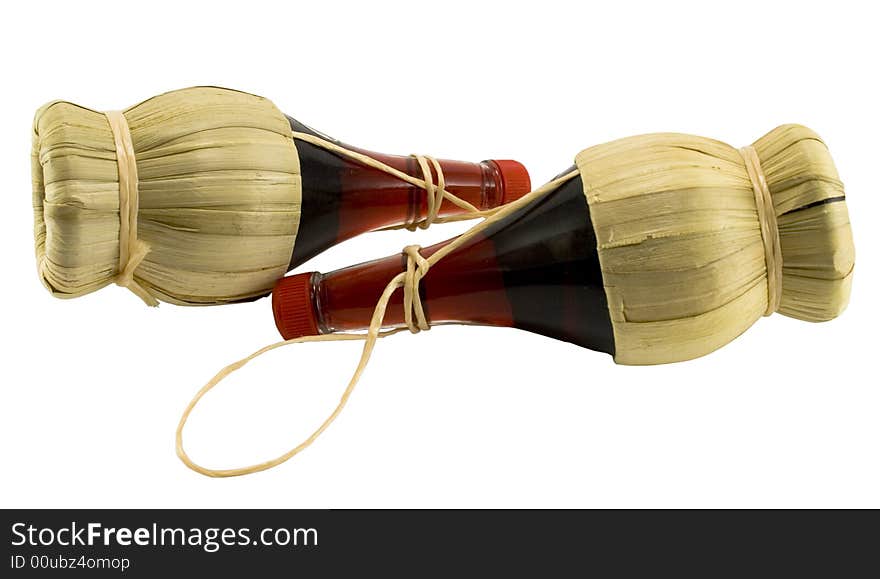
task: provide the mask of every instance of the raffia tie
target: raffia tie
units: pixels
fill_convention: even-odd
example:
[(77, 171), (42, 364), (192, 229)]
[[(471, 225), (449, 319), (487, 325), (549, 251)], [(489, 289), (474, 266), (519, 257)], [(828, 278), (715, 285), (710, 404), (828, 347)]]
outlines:
[(120, 111), (110, 111), (104, 113), (109, 123), (114, 139), (118, 169), (119, 191), (119, 216), (120, 220), (118, 273), (113, 281), (118, 285), (128, 289), (143, 300), (147, 305), (155, 307), (159, 302), (136, 280), (135, 271), (150, 250), (149, 245), (138, 238), (137, 226), (139, 205), (137, 165), (129, 127), (124, 114)]
[[(407, 330), (416, 333), (431, 328), (419, 296), (419, 284), (433, 265), (471, 240), (493, 224), (552, 191), (579, 174), (575, 170), (550, 182), (515, 201), (488, 213), (484, 220), (427, 257), (422, 256), (418, 245), (407, 246), (403, 251), (407, 258), (406, 269), (390, 280), (377, 302), (366, 333), (350, 334), (343, 333), (301, 337), (271, 344), (236, 362), (225, 367), (197, 392), (183, 411), (176, 432), (176, 451), (178, 456), (187, 467), (203, 475), (214, 477), (228, 477), (244, 475), (266, 470), (285, 462), (312, 444), (341, 413), (367, 366), (378, 339)], [(359, 361), (336, 407), (314, 432), (290, 450), (272, 459), (243, 467), (223, 469), (207, 468), (193, 461), (184, 450), (183, 431), (191, 413), (202, 397), (230, 374), (265, 353), (290, 344), (321, 342), (350, 341), (364, 341)], [(382, 326), (386, 310), (393, 294), (401, 287), (404, 292), (404, 314), (406, 327), (383, 330)]]
[[(419, 228), (426, 229), (438, 219), (440, 208), (444, 199), (450, 198), (451, 194), (445, 189), (445, 178), (440, 163), (433, 157), (422, 155), (412, 155), (418, 164), (425, 182), (425, 188), (427, 199), (427, 213), (425, 217), (406, 225), (406, 229), (413, 231)], [(467, 202), (470, 207), (467, 212), (480, 212), (477, 208)], [(431, 165), (437, 173), (437, 184), (434, 183)]]
[(430, 326), (425, 314), (421, 300), (419, 289), (420, 280), (429, 272), (430, 263), (420, 252), (421, 247), (417, 245), (411, 245), (404, 248), (404, 253), (407, 257), (407, 264), (403, 281), (403, 289), (404, 293), (403, 306), (406, 326), (413, 333), (429, 330)]
[(770, 191), (756, 151), (753, 146), (747, 146), (740, 149), (740, 153), (744, 161), (754, 191), (758, 217), (763, 242), (767, 276), (767, 307), (764, 315), (768, 316), (774, 313), (778, 308), (781, 300), (782, 288), (782, 255), (781, 246), (776, 215)]

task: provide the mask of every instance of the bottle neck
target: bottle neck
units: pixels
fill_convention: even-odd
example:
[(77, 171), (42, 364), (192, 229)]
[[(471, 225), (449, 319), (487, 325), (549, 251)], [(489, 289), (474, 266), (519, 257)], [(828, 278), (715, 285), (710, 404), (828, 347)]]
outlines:
[[(464, 247), (436, 263), (419, 285), (420, 295), (427, 319), (433, 325), (455, 323), (500, 326), (513, 326), (513, 315), (507, 298), (502, 274), (495, 258), (496, 252), (491, 240), (484, 237), (477, 237)], [(400, 254), (382, 259), (346, 268), (327, 274), (312, 273), (313, 295), (312, 300), (318, 333), (362, 330), (368, 326), (377, 301), (388, 282), (406, 268), (406, 257)], [(396, 292), (390, 299), (383, 326), (391, 328), (405, 326), (402, 292)], [(428, 257), (445, 245), (448, 241), (421, 250), (422, 255)]]
[[(607, 353), (614, 353), (613, 335), (594, 234), (581, 180), (577, 176), (553, 192), (498, 221), (434, 264), (418, 285), (427, 321), (432, 325), (452, 323), (515, 327)], [(273, 293), (273, 306), (277, 325), (286, 339), (311, 334), (363, 330), (368, 327), (376, 304), (389, 281), (406, 268), (406, 258), (401, 254), (323, 274), (314, 273), (284, 278)], [(403, 292), (396, 292), (388, 304), (383, 327), (404, 327)], [(448, 241), (420, 250), (427, 258), (445, 245)]]
[[(378, 169), (363, 165), (349, 158), (295, 138), (302, 180), (301, 218), (290, 266), (291, 269), (332, 246), (363, 233), (388, 227), (412, 224), (424, 219), (428, 212), (428, 199), (425, 190)], [(478, 163), (449, 160), (438, 160), (443, 173), (447, 191), (481, 210), (494, 208), (527, 192), (530, 185), (519, 183), (514, 188), (507, 184), (499, 162), (485, 161)], [(414, 157), (383, 154), (344, 145), (348, 149), (365, 154), (415, 178), (425, 179), (420, 166)], [(442, 217), (457, 215), (467, 211), (450, 202), (440, 204), (438, 215)], [(289, 117), (293, 131), (307, 133), (333, 141), (324, 135)], [(433, 183), (439, 182), (437, 172), (431, 167)]]

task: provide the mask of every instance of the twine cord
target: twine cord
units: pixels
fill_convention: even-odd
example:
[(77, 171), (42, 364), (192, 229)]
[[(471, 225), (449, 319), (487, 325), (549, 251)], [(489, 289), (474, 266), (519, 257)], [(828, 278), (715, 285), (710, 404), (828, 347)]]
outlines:
[(149, 245), (138, 238), (137, 224), (139, 203), (137, 165), (129, 127), (124, 114), (120, 111), (109, 111), (104, 113), (110, 126), (114, 140), (117, 161), (119, 188), (119, 259), (118, 272), (114, 280), (117, 285), (126, 288), (139, 297), (149, 306), (158, 306), (158, 300), (135, 278), (135, 270), (150, 251)]
[(777, 310), (781, 301), (782, 287), (782, 252), (776, 215), (770, 191), (755, 148), (750, 145), (739, 149), (744, 162), (755, 196), (758, 218), (763, 242), (767, 276), (767, 307), (764, 315), (769, 316)]
[[(175, 443), (177, 456), (189, 468), (201, 474), (212, 477), (229, 477), (245, 475), (269, 469), (288, 460), (312, 444), (340, 414), (365, 370), (378, 340), (408, 329), (412, 333), (430, 329), (419, 295), (419, 283), (433, 265), (472, 239), (493, 224), (552, 191), (579, 174), (575, 170), (553, 180), (515, 201), (492, 211), (485, 219), (428, 257), (421, 256), (419, 245), (408, 246), (402, 251), (407, 258), (406, 268), (389, 281), (377, 302), (366, 333), (360, 334), (332, 334), (301, 337), (271, 344), (238, 361), (223, 368), (199, 390), (185, 408), (176, 429)], [(299, 343), (349, 341), (364, 341), (359, 361), (336, 407), (312, 434), (290, 450), (270, 460), (243, 467), (224, 469), (213, 469), (202, 466), (192, 460), (185, 451), (183, 441), (183, 430), (192, 411), (201, 399), (206, 394), (225, 378), (259, 356), (283, 346)], [(382, 325), (389, 302), (393, 294), (400, 288), (404, 289), (405, 327), (382, 331)]]

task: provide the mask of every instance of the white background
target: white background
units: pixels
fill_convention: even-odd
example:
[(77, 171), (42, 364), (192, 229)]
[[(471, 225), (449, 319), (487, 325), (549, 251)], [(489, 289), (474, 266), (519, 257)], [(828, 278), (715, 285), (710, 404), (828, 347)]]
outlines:
[[(22, 2), (6, 11), (0, 27), (3, 59), (2, 126), (3, 373), (0, 388), (0, 507), (880, 507), (880, 394), (877, 375), (878, 281), (878, 146), (877, 18), (870, 3), (542, 2), (441, 2), (163, 3)], [(567, 167), (582, 148), (615, 138), (651, 131), (688, 131), (742, 146), (783, 122), (805, 123), (825, 137), (846, 185), (858, 256), (850, 308), (836, 321), (812, 325), (777, 315), (760, 321), (737, 341), (700, 360), (659, 367), (617, 367), (608, 356), (510, 329), (444, 327), (416, 336), (398, 335), (382, 343), (346, 411), (317, 443), (283, 467), (240, 479), (212, 480), (187, 470), (174, 455), (173, 433), (181, 410), (194, 392), (222, 366), (277, 338), (268, 301), (214, 308), (146, 307), (133, 295), (115, 285), (77, 300), (54, 300), (37, 281), (33, 255), (29, 155), (32, 112), (47, 100), (62, 98), (98, 109), (121, 109), (163, 91), (197, 84), (228, 86), (268, 96), (284, 111), (336, 138), (375, 150), (462, 159), (515, 158), (527, 163), (536, 186)], [(356, 362), (359, 344), (291, 346), (266, 357), (219, 387), (194, 416), (187, 435), (193, 457), (212, 466), (234, 466), (275, 455), (312, 430), (334, 404)], [(361, 237), (323, 254), (299, 271), (326, 270), (397, 252), (404, 244), (437, 242), (467, 227), (438, 226), (423, 234), (396, 232)]]

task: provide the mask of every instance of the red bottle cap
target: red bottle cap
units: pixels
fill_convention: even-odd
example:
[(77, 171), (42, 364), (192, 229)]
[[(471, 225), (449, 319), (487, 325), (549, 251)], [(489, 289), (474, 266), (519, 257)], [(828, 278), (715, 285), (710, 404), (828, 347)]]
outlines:
[(529, 173), (525, 167), (517, 161), (513, 160), (493, 160), (490, 161), (495, 164), (499, 171), (504, 189), (504, 194), (501, 200), (502, 204), (505, 204), (520, 198), (531, 191), (531, 185)]
[(276, 284), (272, 293), (272, 305), (275, 322), (277, 328), (285, 340), (306, 336), (319, 335), (319, 331), (314, 307), (312, 278), (314, 271), (282, 278)]

